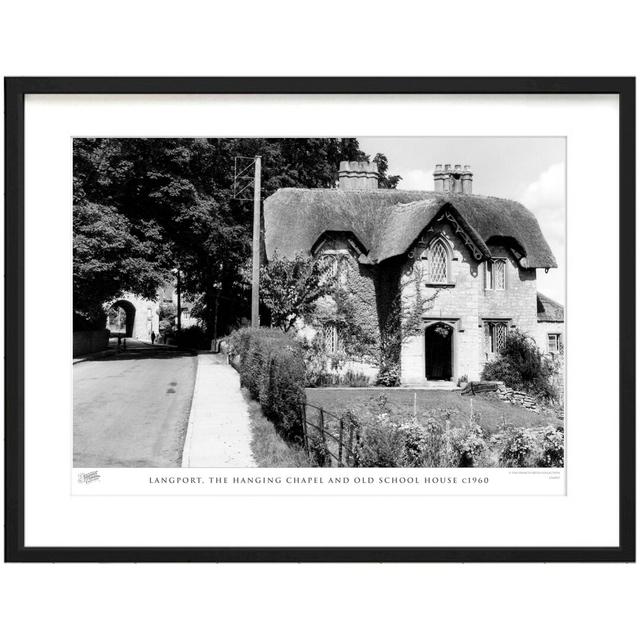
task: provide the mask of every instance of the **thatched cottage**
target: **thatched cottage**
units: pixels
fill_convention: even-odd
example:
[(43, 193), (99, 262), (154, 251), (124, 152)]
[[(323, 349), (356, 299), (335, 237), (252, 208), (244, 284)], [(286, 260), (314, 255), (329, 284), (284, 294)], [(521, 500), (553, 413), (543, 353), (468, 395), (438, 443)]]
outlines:
[(517, 327), (534, 338), (545, 352), (561, 350), (564, 320), (563, 307), (537, 292), (536, 271), (558, 266), (533, 214), (520, 204), (509, 200), (472, 194), (473, 176), (468, 166), (436, 165), (434, 191), (408, 191), (378, 188), (377, 165), (366, 162), (341, 162), (338, 189), (281, 189), (264, 201), (265, 245), (268, 260), (275, 255), (288, 259), (300, 253), (330, 260), (343, 290), (342, 301), (348, 305), (356, 326), (346, 326), (344, 316), (327, 314), (319, 319), (328, 350), (347, 350), (351, 359), (358, 360), (360, 344), (362, 360), (375, 361), (366, 349), (375, 349), (381, 340), (391, 345), (389, 356), (394, 362), (381, 364), (398, 368), (402, 384), (421, 384), (433, 380), (478, 379), (485, 362), (500, 350), (509, 329)]

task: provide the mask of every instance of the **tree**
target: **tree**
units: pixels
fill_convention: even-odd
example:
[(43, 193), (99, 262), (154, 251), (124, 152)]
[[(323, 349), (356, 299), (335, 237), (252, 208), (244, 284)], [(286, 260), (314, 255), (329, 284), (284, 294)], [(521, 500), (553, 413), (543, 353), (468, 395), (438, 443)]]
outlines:
[(379, 188), (391, 189), (395, 189), (402, 178), (398, 175), (391, 176), (387, 175), (388, 167), (388, 160), (385, 154), (377, 153), (374, 157), (374, 162), (376, 162), (378, 167), (378, 172), (380, 176), (379, 181)]
[[(142, 296), (154, 296), (153, 289), (177, 267), (181, 272), (183, 292), (198, 299), (198, 312), (210, 335), (236, 323), (238, 318), (249, 313), (249, 294), (242, 286), (242, 268), (251, 253), (252, 221), (252, 203), (233, 199), (234, 157), (262, 155), (262, 198), (267, 197), (281, 187), (335, 187), (340, 160), (368, 160), (355, 138), (303, 138), (127, 139), (74, 139), (74, 243), (78, 245), (78, 260), (74, 260), (74, 309), (84, 316), (95, 314), (96, 304), (106, 302), (123, 289)], [(107, 216), (106, 229), (94, 229), (84, 221), (87, 211)], [(396, 176), (386, 177), (386, 157), (378, 155), (383, 183), (393, 187), (397, 183)], [(99, 264), (90, 260), (93, 242), (98, 242)], [(110, 239), (123, 248), (119, 252), (107, 251)], [(140, 270), (139, 277), (132, 271), (135, 264)]]
[(161, 336), (166, 336), (170, 334), (174, 331), (175, 323), (177, 315), (177, 307), (171, 302), (164, 302), (159, 305), (158, 313), (159, 317), (159, 332)]
[(303, 319), (312, 313), (318, 300), (333, 291), (333, 283), (327, 267), (319, 260), (298, 254), (291, 260), (280, 258), (275, 254), (267, 265), (261, 268), (261, 296), (263, 304), (270, 310), (272, 326), (280, 328), (285, 332), (289, 331), (295, 324), (298, 319)]
[(134, 291), (145, 297), (153, 298), (158, 287), (166, 274), (158, 267), (153, 234), (149, 234), (146, 239), (133, 234), (128, 219), (111, 207), (89, 203), (74, 206), (73, 219), (73, 285), (74, 301), (82, 301), (82, 305), (74, 304), (76, 313), (91, 327), (103, 326), (105, 318), (103, 304), (121, 295), (126, 291)]

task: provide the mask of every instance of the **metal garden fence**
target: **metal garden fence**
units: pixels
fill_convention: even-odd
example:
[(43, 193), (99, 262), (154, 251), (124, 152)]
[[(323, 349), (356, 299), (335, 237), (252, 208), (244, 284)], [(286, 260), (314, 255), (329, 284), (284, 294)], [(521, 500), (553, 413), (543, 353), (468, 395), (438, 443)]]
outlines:
[(360, 439), (358, 427), (353, 421), (337, 415), (315, 405), (303, 403), (300, 407), (304, 446), (307, 456), (321, 461), (321, 466), (325, 466), (350, 467), (358, 467), (358, 457), (355, 452), (355, 447)]

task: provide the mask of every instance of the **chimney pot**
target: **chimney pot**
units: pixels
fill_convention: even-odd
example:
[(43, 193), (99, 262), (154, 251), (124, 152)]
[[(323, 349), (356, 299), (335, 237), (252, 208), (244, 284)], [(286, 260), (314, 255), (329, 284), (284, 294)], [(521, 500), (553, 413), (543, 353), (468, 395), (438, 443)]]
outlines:
[(339, 179), (339, 188), (345, 190), (373, 190), (378, 189), (378, 184), (379, 176), (377, 162), (357, 161), (341, 161), (338, 175)]
[(463, 165), (459, 164), (453, 165), (455, 170), (451, 171), (452, 164), (444, 164), (444, 171), (441, 164), (436, 164), (434, 174), (434, 187), (435, 191), (453, 193), (472, 194), (472, 179), (473, 175), (470, 169), (470, 165), (464, 165), (464, 169), (462, 169)]
[(433, 174), (434, 176), (434, 190), (438, 192), (444, 191), (444, 175), (442, 169), (442, 164), (436, 164), (435, 169)]
[(462, 184), (462, 193), (467, 195), (472, 193), (472, 185), (473, 175), (470, 169), (470, 165), (465, 165), (461, 180)]

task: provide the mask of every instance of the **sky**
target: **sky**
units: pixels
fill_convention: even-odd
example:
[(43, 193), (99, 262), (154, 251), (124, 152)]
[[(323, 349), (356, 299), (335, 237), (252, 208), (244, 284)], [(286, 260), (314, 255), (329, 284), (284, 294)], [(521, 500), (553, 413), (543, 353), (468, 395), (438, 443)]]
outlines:
[(541, 269), (537, 270), (538, 291), (565, 305), (565, 201), (565, 178), (566, 172), (565, 139), (561, 137), (413, 137), (409, 138), (379, 137), (360, 137), (359, 141), (361, 150), (373, 157), (378, 152), (385, 154), (389, 161), (389, 174), (403, 176), (397, 188), (404, 189), (433, 190), (433, 170), (436, 164), (469, 164), (473, 173), (473, 193), (508, 198), (521, 202), (536, 216), (543, 233), (555, 256), (559, 267), (546, 273)]

